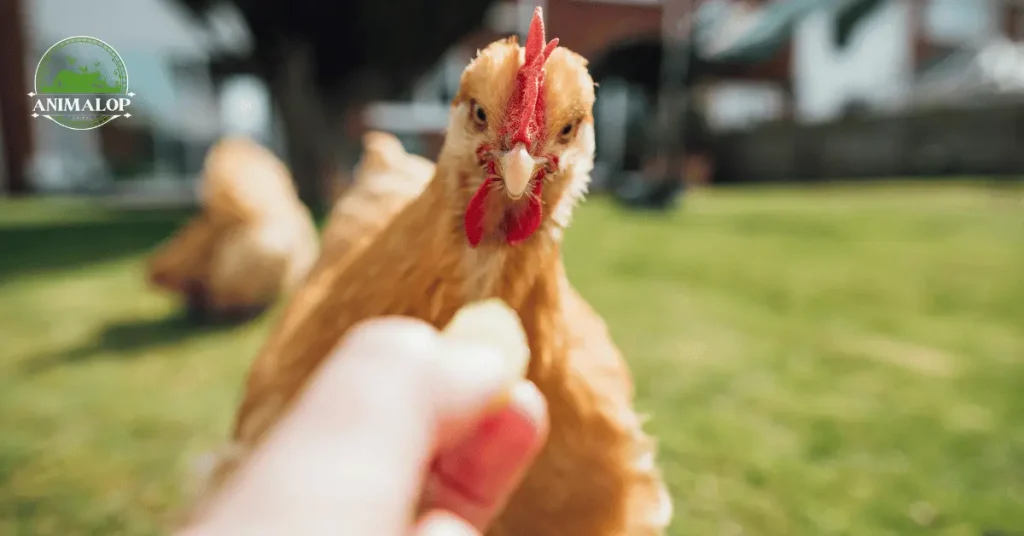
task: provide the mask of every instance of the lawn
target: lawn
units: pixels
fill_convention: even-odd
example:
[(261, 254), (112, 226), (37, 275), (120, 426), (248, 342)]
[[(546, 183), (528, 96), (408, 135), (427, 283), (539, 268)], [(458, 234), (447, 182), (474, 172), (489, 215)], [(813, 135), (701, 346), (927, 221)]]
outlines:
[[(1021, 192), (998, 194), (968, 185), (707, 191), (688, 199), (684, 210), (665, 215), (626, 213), (599, 199), (580, 209), (567, 239), (566, 259), (572, 279), (606, 318), (633, 368), (642, 409), (652, 414), (650, 430), (660, 438), (662, 461), (677, 503), (672, 535), (1024, 535), (1024, 206)], [(157, 534), (178, 503), (187, 461), (224, 438), (247, 364), (265, 336), (271, 317), (240, 328), (196, 330), (177, 319), (174, 304), (145, 290), (140, 271), (145, 253), (181, 221), (181, 212), (115, 213), (80, 202), (28, 201), (0, 205), (0, 535)]]

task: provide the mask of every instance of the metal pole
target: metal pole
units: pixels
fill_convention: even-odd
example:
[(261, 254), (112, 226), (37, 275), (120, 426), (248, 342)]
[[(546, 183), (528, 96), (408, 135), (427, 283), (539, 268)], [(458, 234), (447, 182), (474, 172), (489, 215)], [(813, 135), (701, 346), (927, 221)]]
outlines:
[(687, 80), (692, 43), (692, 20), (696, 5), (696, 0), (665, 0), (663, 4), (662, 23), (663, 53), (661, 79), (661, 86), (658, 97), (656, 125), (656, 159), (665, 167), (659, 170), (662, 175), (658, 180), (672, 180), (674, 170), (679, 170), (682, 165), (680, 161), (685, 154), (684, 136), (689, 90)]

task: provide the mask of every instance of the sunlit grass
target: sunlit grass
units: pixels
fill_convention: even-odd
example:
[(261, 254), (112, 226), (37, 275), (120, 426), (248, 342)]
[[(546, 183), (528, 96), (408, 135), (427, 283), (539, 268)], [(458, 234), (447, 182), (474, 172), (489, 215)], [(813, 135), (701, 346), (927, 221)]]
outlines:
[[(1012, 535), (1024, 530), (1024, 208), (1019, 191), (1001, 196), (979, 188), (898, 187), (709, 191), (687, 199), (683, 210), (666, 215), (626, 213), (599, 199), (580, 209), (567, 239), (566, 260), (573, 281), (605, 317), (633, 367), (641, 409), (652, 414), (650, 430), (660, 438), (662, 460), (676, 500), (675, 535), (861, 535), (916, 534), (981, 535), (986, 529)], [(0, 534), (157, 534), (174, 509), (189, 458), (221, 441), (227, 429), (247, 366), (265, 334), (271, 318), (240, 328), (197, 331), (174, 319), (174, 305), (144, 289), (139, 272), (146, 249), (172, 230), (180, 214), (124, 215), (36, 202), (30, 210), (17, 203), (0, 203), (0, 342)]]

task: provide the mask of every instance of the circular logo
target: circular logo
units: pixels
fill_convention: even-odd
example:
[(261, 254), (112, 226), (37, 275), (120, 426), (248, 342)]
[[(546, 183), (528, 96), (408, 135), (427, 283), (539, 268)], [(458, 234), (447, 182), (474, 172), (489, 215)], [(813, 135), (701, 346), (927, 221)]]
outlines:
[(111, 46), (99, 39), (83, 36), (65, 38), (56, 43), (42, 55), (35, 72), (34, 82), (36, 103), (33, 112), (47, 117), (60, 125), (73, 130), (88, 130), (100, 127), (124, 114), (124, 108), (130, 103), (127, 74), (123, 60)]

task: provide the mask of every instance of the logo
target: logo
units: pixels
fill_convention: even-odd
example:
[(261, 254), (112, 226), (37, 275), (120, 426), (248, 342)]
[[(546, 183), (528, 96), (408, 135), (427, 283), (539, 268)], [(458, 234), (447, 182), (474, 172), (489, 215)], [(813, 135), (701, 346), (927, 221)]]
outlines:
[(33, 99), (31, 117), (44, 117), (66, 128), (74, 130), (91, 130), (104, 125), (119, 117), (132, 117), (126, 110), (135, 94), (129, 91), (127, 72), (123, 60), (111, 46), (101, 40), (85, 36), (76, 36), (61, 40), (48, 49), (42, 56), (36, 68), (34, 79), (34, 90), (27, 95)]

